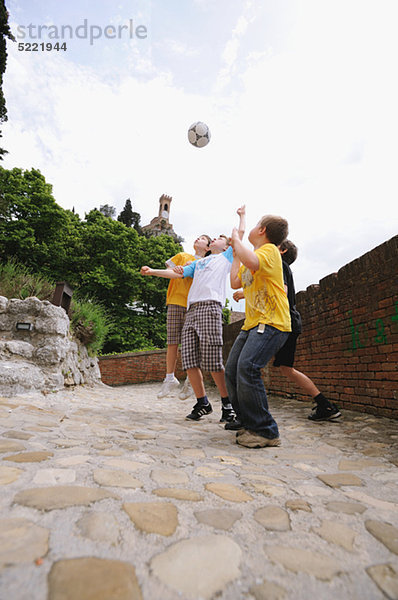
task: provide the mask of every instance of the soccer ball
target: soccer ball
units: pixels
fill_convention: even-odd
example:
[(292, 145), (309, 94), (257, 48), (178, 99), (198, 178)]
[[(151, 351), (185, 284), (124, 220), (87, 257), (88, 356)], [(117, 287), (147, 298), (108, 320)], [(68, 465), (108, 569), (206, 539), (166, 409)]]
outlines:
[(196, 147), (201, 148), (205, 146), (209, 143), (211, 135), (208, 126), (204, 123), (199, 121), (194, 123), (189, 127), (188, 134), (188, 139), (190, 143)]

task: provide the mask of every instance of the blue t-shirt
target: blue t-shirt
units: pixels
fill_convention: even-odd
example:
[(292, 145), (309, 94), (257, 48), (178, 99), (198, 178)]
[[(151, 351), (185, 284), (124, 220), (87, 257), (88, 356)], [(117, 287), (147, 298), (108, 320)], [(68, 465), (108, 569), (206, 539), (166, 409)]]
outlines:
[(230, 245), (225, 251), (220, 254), (216, 254), (197, 260), (184, 268), (184, 277), (193, 277), (193, 282), (188, 295), (187, 308), (193, 303), (209, 300), (214, 300), (220, 303), (224, 306), (226, 298), (226, 280), (227, 276), (230, 272), (233, 259), (233, 250)]

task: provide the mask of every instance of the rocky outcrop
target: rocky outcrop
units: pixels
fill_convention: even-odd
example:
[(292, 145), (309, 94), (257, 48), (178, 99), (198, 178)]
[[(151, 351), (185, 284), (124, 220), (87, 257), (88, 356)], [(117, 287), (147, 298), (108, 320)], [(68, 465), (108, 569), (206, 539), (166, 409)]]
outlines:
[[(69, 319), (63, 308), (55, 306), (49, 302), (32, 297), (24, 300), (10, 299), (0, 296), (0, 394), (8, 396), (31, 391), (48, 391), (59, 390), (65, 386), (100, 383), (100, 374), (97, 358), (89, 356), (86, 348), (79, 341), (72, 338), (69, 332)], [(20, 329), (21, 325), (27, 329)]]

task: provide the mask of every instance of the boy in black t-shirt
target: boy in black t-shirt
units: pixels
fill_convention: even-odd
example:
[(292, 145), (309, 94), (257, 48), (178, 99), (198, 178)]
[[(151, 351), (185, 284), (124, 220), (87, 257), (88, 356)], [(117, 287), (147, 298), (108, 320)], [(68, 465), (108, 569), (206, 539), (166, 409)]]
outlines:
[(319, 390), (308, 376), (301, 372), (293, 368), (297, 339), (301, 331), (301, 316), (296, 307), (294, 280), (290, 266), (297, 258), (297, 247), (289, 240), (285, 240), (279, 247), (282, 259), (285, 287), (288, 296), (292, 325), (292, 330), (287, 341), (275, 356), (273, 365), (280, 368), (283, 375), (311, 395), (316, 404), (308, 418), (314, 421), (320, 421), (333, 420), (339, 418), (341, 414), (336, 405), (332, 404)]
[[(312, 397), (316, 404), (308, 418), (313, 421), (322, 421), (335, 420), (339, 418), (341, 414), (336, 405), (330, 402), (319, 390), (308, 376), (293, 367), (295, 355), (297, 340), (302, 330), (301, 316), (296, 307), (295, 290), (293, 275), (289, 265), (293, 263), (297, 257), (297, 247), (289, 240), (285, 240), (279, 247), (282, 258), (283, 273), (286, 293), (288, 297), (290, 311), (292, 330), (286, 342), (276, 354), (274, 358), (273, 366), (280, 368), (283, 375), (300, 387)], [(233, 295), (235, 300), (240, 300), (243, 296), (240, 290)]]

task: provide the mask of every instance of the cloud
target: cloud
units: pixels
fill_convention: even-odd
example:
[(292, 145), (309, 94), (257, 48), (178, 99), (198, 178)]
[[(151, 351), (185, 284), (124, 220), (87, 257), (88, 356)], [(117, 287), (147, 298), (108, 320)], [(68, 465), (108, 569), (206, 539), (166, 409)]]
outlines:
[[(185, 238), (188, 250), (199, 233), (229, 233), (237, 221), (235, 210), (242, 202), (247, 204), (248, 231), (264, 213), (281, 214), (289, 219), (291, 238), (299, 245), (300, 255), (294, 267), (298, 289), (303, 289), (395, 234), (398, 185), (396, 177), (398, 126), (397, 112), (398, 96), (393, 76), (398, 46), (393, 24), (396, 6), (385, 0), (374, 15), (373, 3), (302, 2), (294, 26), (278, 50), (257, 41), (257, 49), (246, 44), (260, 6), (246, 1), (224, 45), (220, 70), (210, 69), (206, 89), (199, 94), (194, 86), (176, 85), (172, 64), (159, 66), (149, 52), (142, 57), (141, 66), (134, 64), (135, 56), (127, 45), (121, 52), (127, 68), (109, 79), (103, 70), (78, 64), (65, 55), (23, 53), (10, 46), (5, 82), (9, 121), (4, 126), (3, 144), (10, 152), (3, 163), (5, 167), (39, 168), (54, 187), (55, 199), (66, 208), (74, 207), (80, 215), (102, 204), (114, 205), (119, 213), (128, 197), (146, 225), (158, 212), (158, 199), (163, 192), (174, 197), (170, 216), (176, 232)], [(205, 149), (196, 149), (187, 142), (187, 127), (198, 119), (208, 123), (213, 137)], [(182, 53), (187, 44), (177, 37), (174, 50)]]
[(215, 92), (220, 93), (231, 82), (233, 74), (236, 70), (236, 63), (238, 56), (242, 38), (246, 33), (251, 22), (255, 20), (255, 14), (253, 14), (253, 2), (250, 0), (245, 0), (242, 13), (238, 18), (230, 38), (225, 45), (222, 55), (222, 61), (223, 65), (219, 73), (215, 88)]
[(167, 39), (162, 40), (162, 50), (177, 55), (181, 55), (185, 57), (190, 57), (199, 56), (200, 53), (198, 48), (190, 47), (186, 44), (174, 39), (170, 38), (165, 38)]

